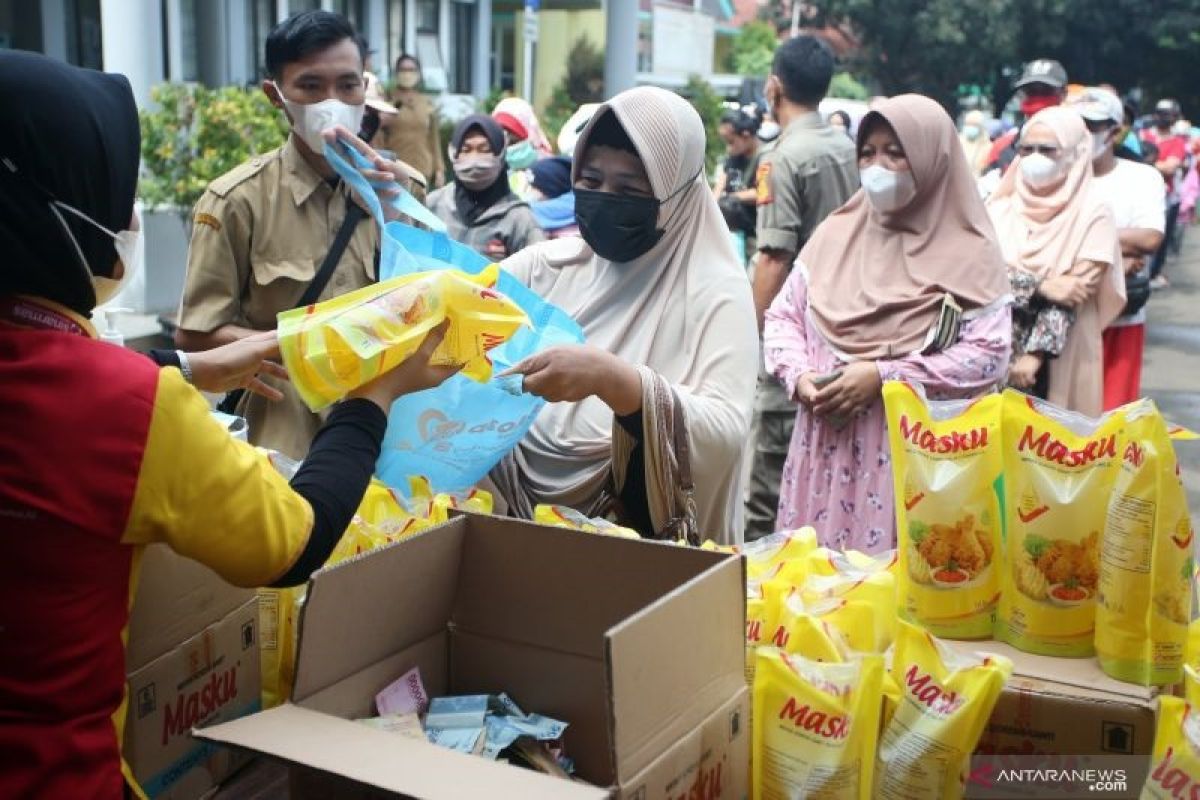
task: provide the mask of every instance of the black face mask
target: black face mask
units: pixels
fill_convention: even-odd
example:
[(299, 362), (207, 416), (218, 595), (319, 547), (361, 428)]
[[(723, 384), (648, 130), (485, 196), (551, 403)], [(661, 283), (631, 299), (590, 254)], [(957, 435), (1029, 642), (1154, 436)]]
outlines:
[(575, 193), (575, 213), (582, 237), (597, 255), (608, 260), (621, 263), (632, 261), (649, 251), (661, 238), (666, 230), (656, 228), (660, 205), (656, 198), (580, 189), (576, 188)]

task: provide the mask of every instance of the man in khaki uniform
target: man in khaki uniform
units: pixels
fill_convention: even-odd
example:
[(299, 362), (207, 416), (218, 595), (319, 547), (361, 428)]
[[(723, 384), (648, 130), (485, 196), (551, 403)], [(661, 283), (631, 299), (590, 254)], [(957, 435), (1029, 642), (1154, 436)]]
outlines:
[[(819, 38), (799, 35), (784, 43), (776, 52), (772, 72), (765, 87), (766, 98), (783, 132), (762, 156), (756, 177), (758, 215), (756, 234), (758, 250), (753, 283), (754, 298), (761, 332), (764, 314), (784, 284), (801, 249), (823, 219), (846, 202), (859, 187), (855, 143), (823, 121), (816, 108), (828, 89), (834, 66), (833, 54)], [(797, 408), (776, 379), (760, 371), (755, 418), (756, 437), (746, 507), (746, 540), (754, 540), (774, 532), (782, 472), (790, 446)]]
[[(176, 335), (177, 345), (185, 350), (206, 350), (276, 326), (276, 314), (295, 307), (327, 256), (351, 204), (364, 205), (337, 177), (321, 154), (321, 129), (337, 123), (357, 132), (364, 101), (362, 46), (348, 20), (327, 11), (301, 13), (278, 25), (266, 42), (267, 67), (272, 79), (263, 83), (263, 90), (292, 122), (293, 130), (282, 148), (253, 159), (212, 182), (195, 207), (187, 273)], [(237, 410), (247, 417), (251, 442), (302, 459), (321, 423), (287, 382), (276, 382), (284, 399), (274, 402), (247, 392)], [(365, 286), (375, 281), (380, 232), (368, 214), (363, 214), (320, 297), (324, 300)], [(411, 186), (412, 172), (403, 165), (376, 158), (377, 172), (367, 171), (368, 178), (392, 178)]]

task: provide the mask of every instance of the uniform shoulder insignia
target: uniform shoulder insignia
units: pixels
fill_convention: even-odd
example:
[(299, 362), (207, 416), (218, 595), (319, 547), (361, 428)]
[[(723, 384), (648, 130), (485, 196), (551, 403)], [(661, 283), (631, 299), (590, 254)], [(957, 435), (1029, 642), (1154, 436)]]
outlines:
[(264, 168), (278, 157), (281, 150), (277, 149), (254, 157), (209, 183), (208, 190), (219, 197), (225, 197), (237, 186), (261, 172)]
[(755, 177), (756, 195), (756, 205), (761, 206), (768, 205), (773, 202), (773, 191), (771, 186), (770, 175), (772, 168), (772, 162), (769, 160), (763, 160), (758, 166)]

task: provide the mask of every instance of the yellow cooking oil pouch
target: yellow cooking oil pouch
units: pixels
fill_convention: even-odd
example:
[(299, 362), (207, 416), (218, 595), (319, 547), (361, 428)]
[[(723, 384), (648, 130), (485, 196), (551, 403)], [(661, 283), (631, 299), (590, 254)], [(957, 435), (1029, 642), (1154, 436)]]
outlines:
[(801, 561), (818, 546), (815, 530), (809, 526), (798, 530), (778, 532), (745, 544), (742, 551), (745, 558), (748, 579), (757, 579), (773, 571), (777, 572), (782, 564), (793, 561)]
[(963, 796), (970, 758), (1014, 665), (1006, 658), (984, 654), (960, 655), (935, 639), (930, 633), (906, 622), (901, 622), (892, 656), (891, 675), (899, 688), (900, 698), (883, 733), (878, 752), (874, 798), (881, 800), (957, 800)]
[(1191, 699), (1159, 695), (1156, 734), (1149, 772), (1140, 796), (1144, 800), (1175, 800), (1200, 797), (1200, 711)]
[(798, 797), (819, 800), (867, 800), (872, 797), (874, 754), (880, 730), (881, 688), (884, 672), (883, 658), (875, 653), (839, 663), (823, 663), (764, 647), (758, 652), (758, 680), (753, 689), (752, 740), (752, 797), (756, 800), (791, 800)]
[(619, 526), (603, 518), (589, 518), (580, 512), (564, 506), (543, 504), (535, 506), (534, 515), (534, 522), (541, 524), (594, 533), (598, 533), (626, 538), (637, 539), (643, 538), (633, 529)]
[(1099, 587), (1096, 608), (1095, 646), (1101, 669), (1116, 679), (1144, 685), (1170, 685), (1181, 681), (1192, 603), (1192, 533), (1185, 492), (1180, 479), (1177, 461), (1165, 422), (1152, 401), (1146, 400), (1125, 407), (1126, 433), (1110, 497), (1105, 528), (1101, 540)]
[(845, 659), (856, 653), (884, 652), (879, 648), (880, 640), (879, 625), (876, 620), (877, 610), (869, 604), (860, 600), (833, 598), (806, 603), (797, 591), (782, 599), (777, 616), (775, 632), (767, 643), (788, 652), (802, 655), (812, 660), (828, 661)]
[(1125, 417), (1121, 410), (1096, 420), (1074, 414), (1011, 390), (1004, 393), (1005, 512), (1006, 564), (995, 637), (1023, 651), (1061, 657), (1086, 657), (1094, 654), (1096, 602), (1099, 586), (1101, 535), (1105, 528), (1110, 494), (1120, 461), (1120, 445), (1124, 438)]
[(447, 319), (451, 324), (430, 363), (441, 366), (462, 366), (463, 375), (482, 382), (491, 378), (492, 366), (487, 353), (513, 336), (521, 326), (530, 324), (529, 318), (514, 302), (494, 289), (500, 268), (495, 264), (472, 276), (454, 269), (409, 274), (378, 283), (320, 303), (279, 313), (277, 331), (281, 353), (291, 381), (306, 404), (316, 412), (403, 362), (419, 348), (428, 333)]
[(805, 604), (814, 605), (823, 601), (838, 600), (848, 603), (860, 603), (870, 608), (872, 625), (867, 631), (860, 631), (858, 635), (866, 635), (869, 630), (869, 637), (873, 642), (870, 647), (863, 648), (863, 652), (883, 652), (891, 645), (895, 637), (898, 618), (896, 612), (897, 594), (895, 574), (886, 570), (865, 571), (848, 566), (843, 570), (833, 575), (810, 575), (799, 588), (799, 595)]
[(990, 395), (974, 401), (928, 401), (917, 388), (903, 382), (887, 382), (883, 390), (891, 452), (898, 537), (898, 605), (901, 616), (947, 639), (980, 639), (992, 637), (1001, 581), (1002, 502), (1003, 484), (1000, 396)]
[(819, 547), (807, 555), (805, 571), (807, 575), (834, 575), (853, 569), (866, 572), (887, 571), (895, 572), (897, 559), (897, 550), (889, 550), (873, 555), (856, 550), (839, 551), (823, 547)]

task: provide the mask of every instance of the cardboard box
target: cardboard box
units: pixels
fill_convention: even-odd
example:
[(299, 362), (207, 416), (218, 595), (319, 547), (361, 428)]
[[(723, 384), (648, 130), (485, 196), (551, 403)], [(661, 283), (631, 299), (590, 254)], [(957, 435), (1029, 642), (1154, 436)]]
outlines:
[(1120, 682), (1104, 674), (1094, 658), (1068, 659), (1027, 654), (997, 641), (950, 642), (955, 649), (996, 653), (1007, 657), (1014, 662), (1014, 674), (1003, 691), (976, 750), (980, 755), (1111, 755), (1116, 756), (1147, 755), (1152, 752), (1155, 729), (1155, 703), (1157, 689)]
[(262, 710), (257, 598), (253, 597), (221, 620), (129, 675), (129, 704), (124, 734), (125, 756), (140, 786), (150, 797), (195, 800), (245, 763), (247, 757), (191, 738), (193, 726), (230, 720)]
[(254, 590), (234, 587), (226, 582), (210, 569), (197, 561), (176, 554), (165, 545), (157, 544), (145, 547), (141, 559), (135, 601), (131, 611), (126, 652), (126, 670), (128, 674), (156, 659), (220, 620), (255, 596)]
[(204, 565), (176, 554), (162, 544), (146, 547), (141, 560), (138, 587), (130, 618), (126, 660), (129, 701), (124, 732), (123, 755), (140, 784), (154, 798), (195, 800), (243, 765), (248, 758), (190, 739), (190, 729), (197, 721), (229, 719), (261, 709), (261, 689), (257, 603), (254, 591), (231, 586)]
[[(743, 798), (747, 795), (749, 746), (748, 698), (744, 680), (744, 579), (741, 559), (716, 553), (550, 528), (513, 520), (467, 515), (387, 548), (316, 573), (302, 615), (293, 702), (246, 718), (195, 732), (198, 738), (267, 754), (303, 767), (293, 775), (293, 797), (354, 796), (578, 798)], [(585, 785), (400, 738), (348, 720), (374, 715), (373, 695), (413, 666), (419, 666), (429, 695), (508, 692), (524, 708), (567, 721), (566, 747)]]

